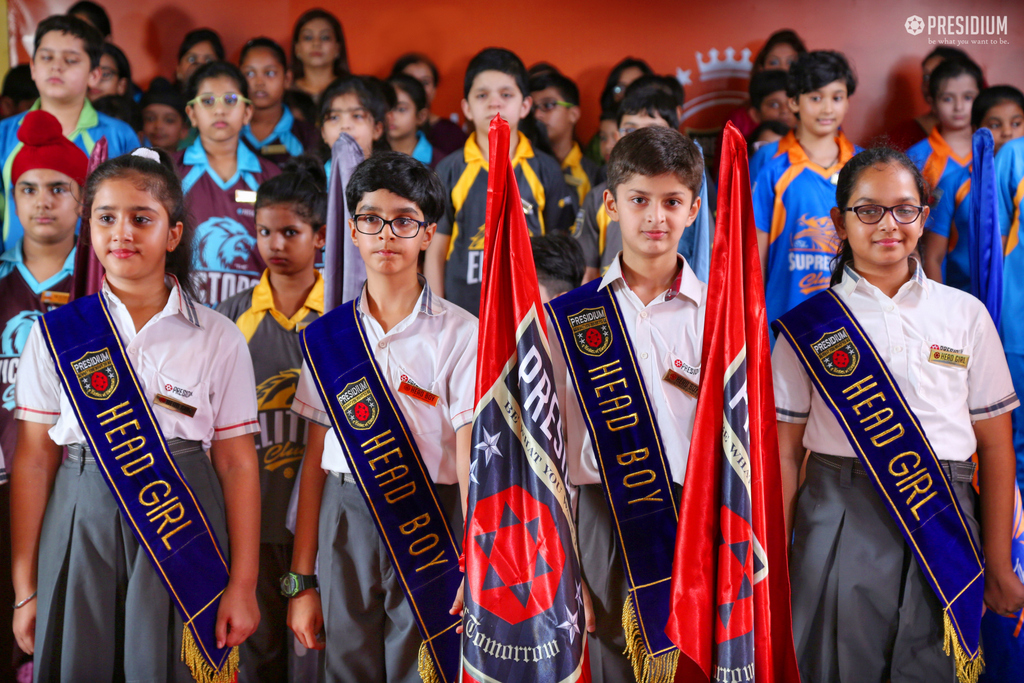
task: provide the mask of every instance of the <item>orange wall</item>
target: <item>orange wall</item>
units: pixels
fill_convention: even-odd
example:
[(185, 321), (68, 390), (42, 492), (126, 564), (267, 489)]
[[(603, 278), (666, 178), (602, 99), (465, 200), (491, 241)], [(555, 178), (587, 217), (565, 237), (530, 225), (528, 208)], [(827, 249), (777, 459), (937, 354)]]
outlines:
[[(422, 51), (435, 58), (442, 74), (435, 112), (442, 114), (459, 111), (464, 69), (473, 53), (491, 44), (512, 48), (529, 65), (540, 60), (551, 61), (579, 84), (585, 110), (580, 135), (587, 138), (597, 127), (599, 93), (609, 68), (626, 54), (644, 58), (659, 72), (691, 71), (694, 84), (687, 87), (688, 99), (718, 90), (744, 91), (745, 80), (699, 82), (695, 52), (749, 48), (755, 53), (771, 30), (788, 26), (802, 35), (810, 48), (840, 49), (849, 57), (860, 79), (844, 129), (854, 141), (863, 143), (895, 123), (922, 110), (918, 64), (931, 47), (927, 33), (912, 37), (904, 28), (906, 17), (965, 13), (1007, 16), (1009, 35), (1001, 38), (1007, 44), (963, 46), (983, 67), (990, 84), (1008, 82), (1024, 88), (1024, 3), (1019, 0), (977, 0), (969, 4), (947, 0), (842, 0), (826, 3), (815, 0), (793, 0), (784, 4), (745, 0), (687, 3), (671, 0), (616, 1), (610, 0), (521, 0), (483, 5), (462, 0), (402, 0), (351, 2), (323, 0), (320, 5), (335, 12), (344, 23), (353, 70), (386, 77), (392, 61), (404, 51)], [(230, 58), (235, 60), (244, 41), (264, 33), (288, 45), (293, 21), (316, 2), (293, 0), (212, 0), (171, 3), (166, 0), (101, 0), (112, 16), (114, 41), (127, 52), (138, 82), (145, 85), (156, 74), (172, 75), (177, 48), (186, 30), (207, 25), (220, 31)], [(73, 0), (9, 0), (12, 35), (32, 30), (40, 17), (69, 7)], [(732, 106), (722, 105), (685, 122), (701, 128), (720, 123), (721, 113)]]

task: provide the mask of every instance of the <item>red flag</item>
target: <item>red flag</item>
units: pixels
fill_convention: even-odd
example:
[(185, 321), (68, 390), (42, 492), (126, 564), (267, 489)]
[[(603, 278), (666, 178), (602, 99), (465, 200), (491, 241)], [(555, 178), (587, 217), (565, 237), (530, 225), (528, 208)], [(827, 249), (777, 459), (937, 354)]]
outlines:
[(566, 480), (565, 448), (539, 290), (522, 202), (509, 156), (509, 125), (497, 115), (490, 125), (488, 191), (472, 455), (465, 540), (466, 578), (463, 648), (463, 683), (537, 681), (590, 682), (581, 577)]
[[(723, 138), (716, 232), (710, 272), (702, 360), (702, 380), (691, 443), (679, 523), (672, 586), (672, 612), (665, 631), (682, 652), (676, 680), (800, 682), (793, 642), (781, 481), (766, 310), (751, 201), (746, 142), (734, 125), (727, 124)], [(711, 563), (693, 558), (712, 558)]]
[[(102, 280), (104, 273), (103, 267), (95, 255), (91, 243), (88, 218), (82, 218), (80, 228), (69, 300), (80, 298), (99, 292), (102, 286)], [(95, 145), (89, 159), (88, 168), (88, 174), (92, 173), (98, 166), (107, 160), (108, 154), (107, 140), (104, 136)]]

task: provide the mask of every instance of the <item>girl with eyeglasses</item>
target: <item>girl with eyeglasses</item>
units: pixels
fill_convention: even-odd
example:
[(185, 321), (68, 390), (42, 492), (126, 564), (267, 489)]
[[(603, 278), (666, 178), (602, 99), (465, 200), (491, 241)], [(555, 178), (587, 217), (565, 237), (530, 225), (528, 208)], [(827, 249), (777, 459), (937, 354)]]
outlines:
[[(1024, 607), (1024, 587), (1013, 572), (1010, 553), (1015, 467), (1009, 412), (1018, 404), (998, 333), (984, 305), (974, 297), (925, 277), (917, 250), (929, 214), (927, 181), (906, 154), (889, 148), (875, 148), (857, 154), (840, 170), (831, 217), (841, 242), (833, 264), (830, 288), (781, 318), (772, 360), (790, 563), (795, 642), (802, 680), (952, 681), (981, 664), (964, 645), (974, 619), (974, 646), (983, 606), (1006, 616)], [(940, 598), (935, 576), (963, 566), (972, 589)], [(939, 524), (947, 542), (938, 554), (929, 551), (924, 533)], [(981, 500), (971, 484), (977, 452)], [(798, 491), (799, 473), (807, 452), (805, 477)], [(949, 623), (959, 615), (955, 634)], [(944, 598), (958, 605), (944, 609)], [(815, 307), (834, 300), (831, 309)]]
[(262, 183), (280, 172), (275, 164), (260, 157), (240, 140), (241, 133), (252, 117), (252, 105), (249, 99), (246, 79), (237, 67), (225, 62), (211, 62), (194, 73), (188, 86), (186, 113), (198, 134), (195, 140), (175, 156), (176, 166), (196, 224), (196, 288), (200, 302), (212, 306), (229, 297), (258, 283), (265, 266), (257, 249), (254, 205), (258, 188)]

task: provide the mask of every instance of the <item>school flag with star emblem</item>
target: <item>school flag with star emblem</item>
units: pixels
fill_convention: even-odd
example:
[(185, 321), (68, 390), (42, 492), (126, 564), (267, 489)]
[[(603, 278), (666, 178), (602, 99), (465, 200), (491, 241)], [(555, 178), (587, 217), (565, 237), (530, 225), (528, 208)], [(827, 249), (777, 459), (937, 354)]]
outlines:
[(508, 124), (496, 115), (489, 130), (490, 155), (476, 389), (465, 546), (466, 578), (463, 648), (463, 683), (508, 683), (524, 681), (567, 683), (590, 682), (580, 568), (566, 479), (565, 446), (537, 280), (522, 204), (510, 160)]
[(735, 127), (728, 123), (723, 137), (716, 234), (711, 262), (703, 346), (702, 378), (681, 503), (672, 585), (672, 611), (665, 631), (681, 651), (676, 680), (728, 682), (753, 680), (758, 683), (799, 682), (791, 625), (791, 613), (778, 448), (765, 303), (752, 209), (745, 140)]

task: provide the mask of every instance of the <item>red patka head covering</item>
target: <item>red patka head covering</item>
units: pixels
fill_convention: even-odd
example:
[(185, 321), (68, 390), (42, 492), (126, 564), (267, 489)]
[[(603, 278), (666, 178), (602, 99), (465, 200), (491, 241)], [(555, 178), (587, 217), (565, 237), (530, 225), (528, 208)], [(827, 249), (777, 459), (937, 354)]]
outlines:
[(84, 186), (88, 171), (89, 159), (85, 153), (63, 135), (61, 124), (52, 114), (41, 110), (35, 110), (28, 113), (24, 118), (18, 130), (17, 137), (24, 145), (13, 161), (11, 173), (11, 183), (15, 183), (24, 172), (39, 168), (54, 170), (63, 173), (76, 181), (80, 187)]

